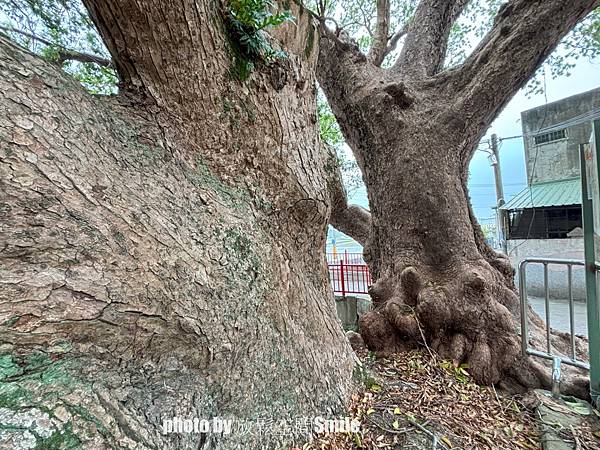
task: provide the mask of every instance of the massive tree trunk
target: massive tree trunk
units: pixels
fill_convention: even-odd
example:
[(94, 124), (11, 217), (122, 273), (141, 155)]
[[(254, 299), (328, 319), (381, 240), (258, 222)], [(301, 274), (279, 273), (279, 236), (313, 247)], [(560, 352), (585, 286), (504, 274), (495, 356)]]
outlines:
[[(318, 139), (314, 82), (316, 55), (315, 23), (296, 10), (296, 21), (275, 32), (289, 56), (271, 65), (258, 65), (250, 80), (242, 84), (230, 77), (232, 58), (217, 2), (183, 1), (177, 9), (164, 1), (90, 1), (85, 2), (110, 50), (122, 82), (119, 96), (93, 97), (57, 68), (0, 37), (0, 440), (6, 448), (45, 448), (61, 442), (64, 448), (246, 448), (275, 447), (275, 441), (289, 445), (300, 427), (276, 436), (255, 419), (284, 419), (340, 412), (349, 393), (354, 359), (335, 314), (324, 261), (325, 233), (331, 207), (326, 171), (327, 157)], [(162, 421), (173, 418), (210, 418), (218, 416), (233, 418), (233, 434), (162, 434)]]
[[(423, 339), (444, 357), (468, 365), (477, 382), (491, 384), (513, 374), (522, 385), (548, 385), (550, 374), (533, 364), (527, 365), (519, 358), (518, 309), (511, 268), (506, 258), (493, 252), (485, 243), (471, 211), (466, 187), (468, 164), (488, 126), (516, 91), (523, 85), (567, 31), (600, 2), (596, 0), (579, 0), (574, 2), (513, 0), (501, 8), (492, 30), (462, 65), (454, 69), (442, 70), (450, 26), (467, 2), (460, 0), (442, 2), (421, 0), (397, 62), (389, 70), (378, 67), (383, 45), (374, 46), (370, 58), (363, 55), (355, 44), (322, 27), (318, 78), (361, 169), (368, 194), (371, 217), (353, 221), (345, 217), (352, 213), (351, 205), (344, 210), (345, 218), (336, 222), (341, 229), (364, 243), (365, 256), (377, 281), (370, 292), (376, 308), (361, 320), (361, 332), (369, 349), (387, 352), (407, 349), (423, 343)], [(359, 232), (345, 224), (364, 224)], [(572, 392), (585, 395), (580, 384)]]

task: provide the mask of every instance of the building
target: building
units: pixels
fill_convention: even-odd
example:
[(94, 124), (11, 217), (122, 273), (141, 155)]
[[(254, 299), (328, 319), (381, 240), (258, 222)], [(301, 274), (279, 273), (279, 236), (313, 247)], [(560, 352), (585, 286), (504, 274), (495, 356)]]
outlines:
[(592, 130), (591, 120), (584, 120), (600, 109), (600, 87), (593, 90), (522, 112), (521, 116), (528, 186), (500, 208), (504, 219), (503, 225), (509, 258), (515, 267), (526, 257), (542, 257), (583, 259), (583, 251), (580, 174), (579, 169), (579, 145), (588, 143)]

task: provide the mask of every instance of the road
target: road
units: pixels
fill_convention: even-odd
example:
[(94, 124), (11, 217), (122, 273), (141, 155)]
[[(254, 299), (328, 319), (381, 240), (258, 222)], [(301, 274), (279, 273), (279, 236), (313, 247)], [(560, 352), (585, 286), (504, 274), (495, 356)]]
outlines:
[[(562, 331), (569, 332), (569, 304), (567, 299), (550, 299), (550, 320), (552, 328)], [(575, 334), (587, 335), (586, 302), (574, 301), (575, 319)], [(529, 296), (529, 302), (535, 311), (545, 320), (545, 306), (544, 298)]]

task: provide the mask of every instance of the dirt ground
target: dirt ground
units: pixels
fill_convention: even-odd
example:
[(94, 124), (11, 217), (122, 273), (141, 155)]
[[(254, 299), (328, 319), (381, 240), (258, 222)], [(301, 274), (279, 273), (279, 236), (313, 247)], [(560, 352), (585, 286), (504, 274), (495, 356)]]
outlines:
[[(458, 367), (425, 350), (400, 354), (385, 358), (379, 358), (364, 349), (356, 351), (363, 364), (356, 374), (364, 388), (360, 393), (354, 394), (349, 413), (361, 423), (360, 432), (321, 434), (312, 443), (304, 445), (303, 450), (380, 449), (488, 449), (495, 450), (542, 449), (541, 419), (535, 410), (536, 403), (535, 395), (509, 397), (493, 387), (479, 386), (473, 382), (465, 365)], [(567, 446), (577, 450), (600, 449), (600, 435), (597, 416), (594, 421), (586, 419), (579, 427), (559, 431), (563, 441), (574, 444)]]

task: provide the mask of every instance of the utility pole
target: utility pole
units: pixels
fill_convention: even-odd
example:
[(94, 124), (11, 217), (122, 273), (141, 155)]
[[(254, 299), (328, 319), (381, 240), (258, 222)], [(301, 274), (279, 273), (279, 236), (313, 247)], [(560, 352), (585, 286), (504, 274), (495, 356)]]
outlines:
[(505, 204), (501, 172), (498, 145), (498, 138), (496, 134), (491, 134), (491, 153), (489, 159), (494, 171), (495, 183), (497, 202), (497, 213), (498, 221), (497, 226), (498, 230), (497, 234), (501, 243), (503, 251), (507, 253), (506, 240), (506, 211), (499, 208)]

